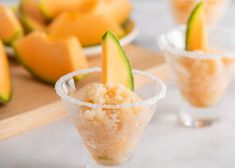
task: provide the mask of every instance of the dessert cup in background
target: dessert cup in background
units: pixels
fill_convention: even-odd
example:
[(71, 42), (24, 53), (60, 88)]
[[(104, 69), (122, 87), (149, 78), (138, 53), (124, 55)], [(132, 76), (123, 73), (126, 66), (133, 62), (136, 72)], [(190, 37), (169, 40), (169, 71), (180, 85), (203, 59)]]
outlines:
[[(172, 13), (172, 16), (176, 23), (180, 24), (184, 24), (187, 23), (188, 18), (190, 15), (195, 6), (199, 1), (200, 0), (170, 0), (170, 4)], [(228, 6), (230, 0), (204, 0), (205, 6), (206, 23), (209, 24), (213, 24), (217, 23), (224, 14)]]
[(221, 28), (211, 28), (207, 29), (209, 43), (211, 47), (208, 52), (196, 51), (185, 51), (185, 26), (180, 26), (163, 35), (158, 39), (158, 43), (163, 52), (170, 67), (174, 72), (177, 84), (183, 99), (179, 115), (180, 120), (184, 125), (192, 127), (203, 127), (212, 124), (219, 116), (219, 107), (234, 74), (235, 58), (235, 31)]
[[(143, 132), (157, 108), (159, 101), (165, 96), (166, 88), (164, 84), (157, 78), (147, 73), (137, 70), (133, 70), (135, 82), (135, 92), (130, 91), (129, 89), (121, 85), (102, 84), (100, 80), (101, 72), (101, 68), (92, 68), (90, 69), (78, 71), (64, 76), (57, 82), (56, 87), (57, 94), (59, 95), (66, 106), (90, 155), (90, 161), (86, 168), (102, 168), (107, 166), (112, 167), (129, 167), (128, 162), (131, 158)], [(80, 80), (78, 81), (78, 76)]]

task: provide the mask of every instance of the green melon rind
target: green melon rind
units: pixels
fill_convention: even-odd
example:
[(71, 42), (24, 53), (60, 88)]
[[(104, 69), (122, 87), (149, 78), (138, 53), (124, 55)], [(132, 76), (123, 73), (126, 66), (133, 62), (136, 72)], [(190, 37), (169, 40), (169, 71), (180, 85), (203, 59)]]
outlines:
[(134, 77), (132, 72), (132, 68), (129, 60), (125, 52), (121, 46), (121, 45), (118, 39), (114, 34), (109, 31), (108, 31), (103, 35), (102, 40), (102, 42), (105, 42), (108, 38), (112, 40), (116, 45), (118, 50), (119, 50), (119, 53), (118, 53), (121, 59), (122, 59), (126, 66), (127, 72), (129, 75), (128, 84), (129, 84), (128, 88), (132, 91), (134, 91)]
[(196, 6), (190, 16), (188, 20), (186, 33), (186, 37), (185, 41), (186, 40), (185, 42), (186, 46), (186, 50), (188, 50), (189, 46), (189, 42), (192, 26), (193, 28), (192, 24), (193, 26), (194, 21), (197, 17), (199, 12), (201, 11), (204, 4), (203, 0), (202, 2), (201, 0)]
[(17, 48), (15, 42), (12, 46), (14, 50), (15, 56), (20, 64), (36, 79), (43, 83), (51, 85), (53, 85), (57, 82), (55, 81), (53, 81), (43, 78), (27, 65), (25, 64), (23, 60), (22, 60), (18, 51), (17, 52)]

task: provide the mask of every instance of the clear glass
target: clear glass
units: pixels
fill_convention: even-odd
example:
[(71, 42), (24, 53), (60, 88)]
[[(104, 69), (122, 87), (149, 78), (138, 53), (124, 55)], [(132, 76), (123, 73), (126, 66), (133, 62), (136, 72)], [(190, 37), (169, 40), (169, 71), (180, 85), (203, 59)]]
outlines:
[[(177, 24), (183, 24), (187, 23), (188, 18), (190, 14), (195, 6), (199, 1), (200, 0), (170, 0), (170, 4), (173, 18)], [(225, 11), (226, 10), (230, 0), (204, 0), (205, 2), (206, 22), (209, 24), (214, 24), (218, 22), (223, 15)]]
[(160, 47), (164, 52), (167, 61), (172, 70), (175, 75), (178, 87), (183, 99), (179, 115), (180, 120), (184, 125), (192, 127), (202, 127), (210, 125), (219, 118), (219, 113), (222, 99), (234, 75), (235, 59), (235, 31), (221, 28), (208, 28), (209, 45), (212, 46), (207, 53), (200, 51), (195, 51), (191, 52), (185, 50), (185, 26), (180, 26), (163, 35), (157, 40)]
[[(141, 99), (135, 103), (129, 104), (118, 104), (114, 105), (110, 104), (94, 104), (86, 102), (79, 98), (79, 94), (81, 95), (84, 87), (92, 83), (100, 83), (101, 72), (101, 68), (90, 68), (92, 69), (83, 70), (71, 73), (62, 77), (56, 84), (55, 90), (65, 104), (86, 147), (91, 158), (88, 163), (87, 168), (96, 168), (113, 167), (122, 168), (126, 167), (130, 168), (129, 161), (133, 155), (136, 146), (145, 128), (148, 124), (154, 113), (160, 100), (165, 97), (166, 87), (161, 80), (156, 77), (144, 72), (136, 70), (133, 70), (135, 81), (135, 92)], [(80, 78), (80, 80), (76, 79)]]

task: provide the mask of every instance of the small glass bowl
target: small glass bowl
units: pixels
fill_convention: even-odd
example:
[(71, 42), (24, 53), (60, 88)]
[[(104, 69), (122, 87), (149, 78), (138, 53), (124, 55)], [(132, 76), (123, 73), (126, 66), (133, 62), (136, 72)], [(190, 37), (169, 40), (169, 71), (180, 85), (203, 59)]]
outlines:
[(183, 98), (181, 108), (179, 115), (180, 120), (185, 126), (196, 127), (202, 127), (207, 126), (213, 123), (213, 121), (217, 120), (219, 116), (219, 111), (220, 103), (231, 81), (235, 71), (234, 69), (235, 65), (235, 32), (232, 30), (221, 28), (208, 28), (207, 32), (209, 37), (209, 43), (212, 47), (208, 53), (200, 51), (185, 51), (185, 34), (186, 29), (185, 26), (180, 26), (161, 36), (158, 40), (158, 44), (163, 51), (167, 61), (172, 70), (175, 75), (178, 87)]
[(101, 83), (100, 79), (101, 75), (101, 68), (92, 68), (90, 69), (82, 70), (65, 75), (58, 80), (55, 87), (57, 93), (65, 104), (84, 143), (92, 159), (90, 159), (87, 168), (102, 168), (108, 166), (122, 168), (124, 164), (127, 168), (130, 159), (137, 144), (145, 128), (149, 122), (157, 108), (159, 101), (165, 97), (166, 91), (166, 87), (163, 82), (156, 77), (147, 73), (137, 70), (133, 70), (135, 82), (135, 92), (141, 99), (140, 101), (132, 104), (106, 105), (88, 103), (81, 100), (77, 94), (80, 94), (82, 89), (89, 84), (94, 83)]
[[(170, 4), (173, 18), (174, 18), (175, 22), (179, 24), (186, 24), (190, 14), (191, 13), (195, 6), (199, 1), (200, 0), (170, 0)], [(223, 15), (225, 11), (226, 10), (230, 0), (204, 0), (205, 2), (205, 7), (206, 23), (209, 24), (214, 24), (218, 22)]]

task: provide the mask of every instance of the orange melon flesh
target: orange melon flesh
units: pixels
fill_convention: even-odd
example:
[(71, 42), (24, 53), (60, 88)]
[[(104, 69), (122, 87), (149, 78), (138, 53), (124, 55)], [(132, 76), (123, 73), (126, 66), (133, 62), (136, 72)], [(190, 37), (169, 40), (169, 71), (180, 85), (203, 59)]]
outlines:
[(11, 81), (9, 65), (8, 61), (7, 56), (4, 50), (4, 47), (1, 40), (0, 41), (0, 103), (6, 103), (10, 100), (11, 96)]
[(1, 25), (0, 32), (0, 37), (5, 44), (11, 44), (13, 41), (22, 36), (23, 32), (22, 26), (21, 25), (14, 13), (10, 8), (0, 5), (0, 27)]
[(116, 36), (112, 33), (108, 31), (104, 35), (102, 39), (102, 82), (106, 84), (113, 84), (117, 85), (121, 84), (125, 86), (131, 90), (134, 91), (134, 80), (130, 63)]
[(120, 37), (124, 36), (125, 32), (122, 27), (115, 22), (110, 18), (108, 16), (98, 15), (82, 15), (76, 12), (69, 12), (61, 15), (56, 19), (55, 19), (49, 27), (48, 32), (55, 36), (69, 36), (73, 35), (77, 37), (80, 41), (82, 45), (83, 46), (87, 46), (96, 45), (101, 43), (101, 39), (103, 35), (107, 30), (111, 30), (113, 32), (119, 37)]
[(186, 35), (186, 50), (191, 51), (198, 50), (207, 51), (208, 46), (207, 41), (206, 26), (205, 22), (204, 5), (203, 1), (201, 1), (195, 8), (192, 13), (188, 21)]
[(117, 23), (121, 24), (125, 22), (129, 16), (132, 9), (132, 6), (129, 0), (105, 0), (109, 2), (109, 4), (107, 10), (109, 11), (106, 13), (111, 15), (111, 16)]
[(38, 32), (34, 31), (36, 32), (31, 33), (25, 37), (17, 41), (14, 45), (15, 50), (20, 61), (30, 72), (38, 78), (45, 82), (53, 84), (63, 75), (70, 72), (81, 69), (84, 69), (88, 67), (87, 61), (84, 55), (81, 47), (79, 42), (76, 37), (62, 38), (57, 38), (52, 36), (48, 36), (48, 35), (42, 32)]
[(67, 11), (76, 11), (81, 3), (81, 1), (79, 0), (39, 0), (39, 5), (41, 13), (48, 19), (51, 20), (61, 13)]
[(103, 12), (101, 10), (105, 4), (103, 0), (83, 0), (81, 4), (80, 4), (78, 8), (78, 12), (82, 14), (99, 14)]
[(46, 32), (47, 30), (47, 29), (46, 25), (43, 24), (39, 22), (34, 18), (30, 16), (26, 15), (22, 15), (21, 18), (21, 20), (26, 32), (39, 31)]
[(79, 12), (85, 14), (89, 14), (106, 15), (113, 19), (113, 20), (119, 24), (121, 24), (125, 22), (129, 16), (132, 9), (132, 6), (129, 0), (88, 0), (83, 0), (81, 4), (78, 9)]
[(21, 12), (23, 16), (25, 16), (29, 17), (33, 19), (39, 23), (44, 24), (46, 24), (46, 21), (44, 17), (40, 12), (39, 7), (38, 0), (21, 0), (20, 9)]

